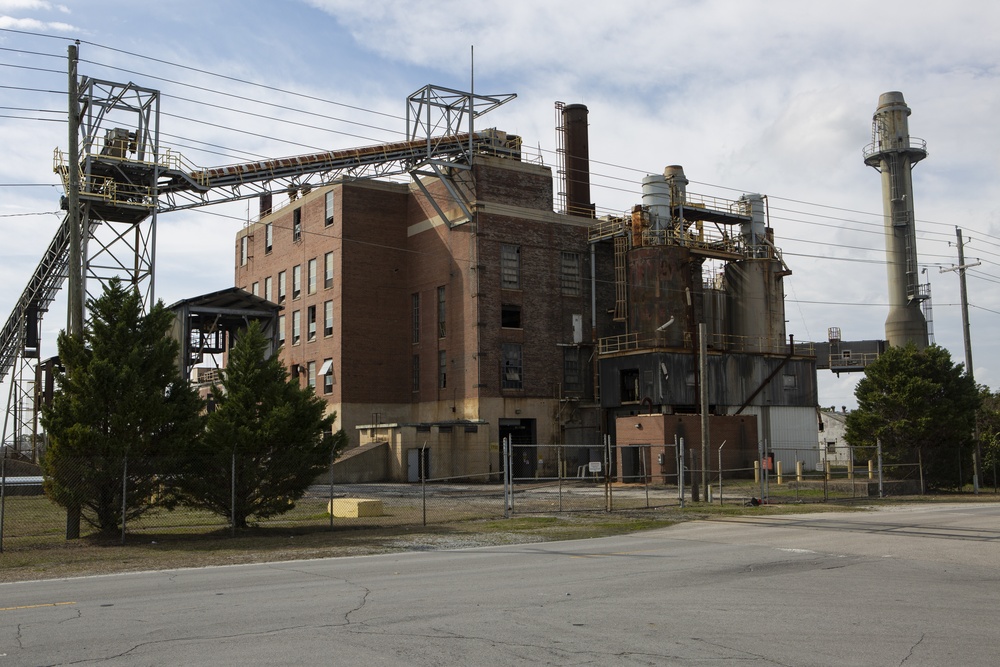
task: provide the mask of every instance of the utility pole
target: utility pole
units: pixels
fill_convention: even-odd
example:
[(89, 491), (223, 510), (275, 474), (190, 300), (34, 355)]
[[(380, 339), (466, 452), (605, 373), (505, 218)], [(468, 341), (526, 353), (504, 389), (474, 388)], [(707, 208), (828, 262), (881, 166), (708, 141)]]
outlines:
[[(69, 242), (68, 309), (67, 328), (69, 335), (78, 339), (83, 337), (83, 319), (85, 286), (83, 282), (82, 231), (79, 197), (80, 185), (79, 133), (80, 123), (79, 92), (77, 70), (79, 41), (68, 46), (68, 100), (69, 104), (68, 129), (69, 138), (68, 177), (69, 188), (68, 197), (68, 220), (70, 235)], [(66, 539), (78, 539), (80, 535), (81, 508), (78, 504), (67, 507), (66, 522)]]
[[(966, 369), (966, 373), (970, 379), (974, 380), (970, 327), (966, 279), (966, 269), (981, 265), (980, 261), (970, 264), (965, 264), (964, 242), (961, 228), (956, 227), (958, 258), (958, 265), (950, 268), (942, 268), (940, 272), (951, 271), (958, 271), (960, 283), (960, 294)], [(974, 470), (973, 485), (975, 494), (979, 494), (979, 479), (981, 463), (981, 456), (978, 427), (976, 426), (974, 434), (975, 447), (974, 458)]]
[(78, 337), (82, 335), (83, 327), (83, 296), (85, 292), (83, 284), (82, 232), (79, 196), (80, 184), (79, 133), (80, 124), (79, 89), (77, 70), (79, 42), (68, 46), (68, 99), (69, 105), (68, 128), (69, 152), (67, 169), (69, 173), (68, 211), (69, 237), (68, 313), (67, 322), (68, 333), (72, 336)]

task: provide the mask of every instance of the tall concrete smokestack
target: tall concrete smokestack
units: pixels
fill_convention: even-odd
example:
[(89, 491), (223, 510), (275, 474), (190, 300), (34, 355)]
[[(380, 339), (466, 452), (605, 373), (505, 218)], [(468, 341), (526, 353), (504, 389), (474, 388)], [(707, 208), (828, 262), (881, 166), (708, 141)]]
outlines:
[(580, 216), (594, 217), (595, 208), (591, 200), (590, 185), (589, 154), (588, 109), (584, 104), (570, 104), (563, 107), (563, 126), (565, 130), (566, 186), (566, 204), (568, 213)]
[(864, 162), (881, 173), (882, 184), (889, 299), (890, 310), (885, 323), (886, 339), (890, 346), (903, 346), (912, 341), (920, 350), (928, 345), (927, 325), (921, 309), (921, 302), (927, 298), (927, 290), (920, 285), (916, 241), (911, 172), (914, 165), (927, 156), (925, 141), (909, 137), (907, 117), (912, 113), (900, 92), (886, 92), (880, 96), (878, 107), (873, 117), (872, 142), (864, 150)]

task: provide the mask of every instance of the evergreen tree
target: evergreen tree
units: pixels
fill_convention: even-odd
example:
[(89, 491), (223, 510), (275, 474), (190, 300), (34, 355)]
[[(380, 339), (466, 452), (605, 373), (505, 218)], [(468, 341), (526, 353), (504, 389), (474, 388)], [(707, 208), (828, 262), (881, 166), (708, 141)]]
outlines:
[(911, 344), (904, 347), (891, 347), (867, 368), (855, 391), (859, 407), (847, 416), (846, 440), (852, 445), (869, 447), (872, 453), (878, 439), (882, 444), (883, 460), (888, 463), (911, 464), (922, 462), (925, 481), (930, 487), (959, 487), (972, 479), (973, 424), (980, 399), (978, 389), (961, 364), (954, 364), (947, 350), (933, 345), (921, 351)]
[(997, 475), (1000, 468), (1000, 392), (992, 392), (985, 386), (980, 387), (981, 406), (977, 414), (977, 424), (979, 433), (983, 464), (982, 469), (982, 478), (985, 485), (997, 486), (998, 479)]
[[(57, 388), (51, 405), (42, 410), (42, 423), (50, 440), (43, 461), (46, 495), (72, 513), (80, 511), (83, 519), (103, 533), (116, 533), (121, 527), (123, 505), (127, 522), (158, 506), (172, 507), (175, 499), (169, 488), (169, 478), (180, 454), (199, 433), (201, 400), (177, 370), (178, 343), (167, 336), (174, 316), (160, 301), (145, 315), (138, 292), (115, 278), (107, 284), (101, 296), (88, 302), (90, 318), (80, 338), (61, 332), (57, 341), (61, 370), (56, 371)], [(127, 468), (127, 484), (123, 495), (123, 477)]]
[(208, 414), (205, 432), (191, 453), (188, 473), (183, 476), (182, 485), (187, 503), (230, 518), (236, 528), (245, 528), (252, 519), (263, 519), (289, 511), (319, 474), (325, 471), (348, 440), (343, 432), (331, 433), (337, 414), (325, 415), (326, 402), (313, 394), (312, 388), (301, 388), (297, 379), (290, 379), (277, 354), (265, 359), (267, 341), (256, 321), (239, 335), (230, 352), (222, 384), (212, 388), (215, 409)]

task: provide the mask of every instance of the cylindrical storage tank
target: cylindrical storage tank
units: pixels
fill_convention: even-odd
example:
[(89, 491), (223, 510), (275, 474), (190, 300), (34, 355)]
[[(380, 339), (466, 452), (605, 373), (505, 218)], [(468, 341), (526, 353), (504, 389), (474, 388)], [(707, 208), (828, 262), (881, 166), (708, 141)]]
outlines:
[(689, 182), (685, 175), (681, 165), (669, 165), (664, 170), (664, 176), (669, 186), (671, 195), (671, 203), (675, 205), (686, 203), (686, 187)]
[(668, 228), (670, 217), (670, 188), (665, 177), (660, 175), (648, 175), (642, 179), (642, 204), (650, 212), (652, 228), (658, 230)]
[(779, 261), (771, 259), (751, 259), (728, 263), (724, 271), (728, 295), (728, 310), (727, 317), (731, 339), (729, 347), (731, 351), (780, 353), (786, 351), (782, 267)]
[(690, 286), (690, 252), (682, 246), (649, 246), (631, 249), (627, 256), (629, 291), (629, 330), (638, 334), (642, 338), (655, 340), (657, 346), (672, 347), (684, 347), (684, 333), (691, 330), (687, 291)]
[(567, 212), (573, 215), (594, 217), (595, 206), (591, 201), (590, 184), (589, 153), (588, 108), (582, 104), (570, 104), (563, 107), (563, 122), (565, 143), (566, 191)]
[[(748, 204), (750, 209), (751, 221), (741, 224), (741, 232), (745, 244), (750, 248), (755, 248), (764, 244), (766, 232), (766, 213), (764, 203), (763, 196), (759, 194), (746, 194), (741, 197), (741, 200)], [(753, 256), (758, 257), (763, 255), (754, 252)]]

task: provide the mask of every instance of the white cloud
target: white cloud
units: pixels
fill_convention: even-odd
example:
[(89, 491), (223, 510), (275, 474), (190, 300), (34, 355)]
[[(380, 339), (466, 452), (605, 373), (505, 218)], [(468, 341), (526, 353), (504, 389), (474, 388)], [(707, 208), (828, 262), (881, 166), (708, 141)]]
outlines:
[(45, 31), (70, 32), (78, 32), (79, 29), (73, 25), (62, 22), (48, 22), (30, 18), (16, 18), (8, 16), (0, 16), (0, 28), (27, 31)]

